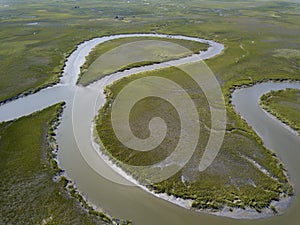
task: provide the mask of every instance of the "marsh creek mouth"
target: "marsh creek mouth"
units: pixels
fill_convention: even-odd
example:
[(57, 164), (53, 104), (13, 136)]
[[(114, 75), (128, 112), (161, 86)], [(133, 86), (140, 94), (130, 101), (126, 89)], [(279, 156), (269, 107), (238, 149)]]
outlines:
[[(101, 171), (109, 177), (113, 176), (122, 183), (127, 184), (132, 183), (123, 177), (125, 176), (117, 172), (118, 168), (113, 168), (97, 152), (93, 138), (92, 124), (94, 118), (105, 101), (105, 96), (102, 92), (105, 86), (124, 77), (140, 72), (168, 67), (163, 63), (135, 68), (106, 76), (95, 82), (85, 87), (76, 85), (81, 67), (90, 51), (97, 45), (115, 39), (129, 37), (157, 37), (190, 40), (206, 43), (210, 45), (207, 51), (198, 53), (197, 59), (209, 59), (221, 53), (225, 49), (223, 45), (210, 40), (176, 35), (144, 34), (122, 34), (91, 39), (77, 46), (76, 50), (67, 59), (62, 78), (58, 84), (41, 90), (36, 93), (6, 103), (0, 106), (0, 121), (9, 121), (32, 113), (62, 101), (67, 102), (57, 132), (57, 140), (59, 148), (58, 159), (60, 167), (64, 169), (68, 175), (88, 201), (116, 217), (130, 219), (136, 224), (150, 225), (157, 224), (171, 225), (214, 224), (286, 224), (297, 224), (300, 220), (300, 215), (297, 211), (300, 207), (300, 200), (297, 196), (300, 186), (300, 178), (298, 174), (300, 170), (300, 165), (297, 160), (300, 159), (300, 137), (288, 129), (279, 121), (269, 116), (258, 104), (259, 96), (272, 90), (279, 90), (287, 88), (295, 88), (300, 89), (300, 82), (285, 82), (277, 83), (267, 82), (236, 90), (232, 95), (232, 103), (236, 111), (247, 121), (263, 140), (264, 145), (277, 153), (281, 161), (285, 164), (295, 189), (296, 195), (291, 205), (283, 215), (274, 217), (249, 220), (239, 220), (202, 213), (198, 213), (178, 206), (186, 204), (178, 199), (170, 197), (166, 199), (178, 205), (171, 203), (155, 196), (136, 186), (121, 185), (111, 181), (99, 175), (96, 171)], [(195, 61), (195, 57), (188, 56), (183, 58), (169, 61), (181, 64)], [(232, 217), (246, 218), (250, 216), (243, 211), (236, 211)], [(84, 157), (80, 152), (79, 148), (82, 143), (87, 152)], [(228, 216), (228, 212), (220, 212), (219, 215)], [(79, 116), (81, 120), (73, 120)], [(97, 92), (97, 99), (93, 99)], [(90, 102), (97, 102), (91, 106)], [(76, 140), (80, 138), (80, 143)]]

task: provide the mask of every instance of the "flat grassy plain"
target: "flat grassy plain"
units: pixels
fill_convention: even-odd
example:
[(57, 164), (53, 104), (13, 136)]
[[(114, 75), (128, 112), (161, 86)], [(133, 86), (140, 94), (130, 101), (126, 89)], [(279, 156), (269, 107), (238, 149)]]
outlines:
[(167, 0), (162, 2), (155, 0), (149, 2), (139, 1), (126, 1), (90, 0), (82, 2), (62, 1), (25, 1), (11, 1), (3, 0), (0, 5), (0, 68), (0, 102), (24, 93), (28, 93), (57, 82), (61, 74), (64, 63), (67, 57), (74, 49), (77, 44), (93, 37), (121, 33), (129, 33), (154, 32), (168, 34), (179, 34), (213, 39), (225, 44), (226, 50), (223, 57), (210, 61), (209, 65), (218, 76), (220, 82), (230, 81), (228, 88), (234, 84), (265, 79), (298, 78), (299, 61), (273, 56), (275, 49), (299, 49), (299, 6), (296, 2), (250, 1), (245, 2), (229, 1), (198, 1), (194, 0), (182, 3), (178, 0), (173, 1)]
[(297, 89), (285, 89), (287, 90), (273, 91), (272, 91), (262, 96), (260, 100), (260, 105), (267, 111), (292, 128), (295, 129), (300, 135), (300, 91)]
[(62, 104), (57, 104), (41, 111), (14, 121), (6, 122), (0, 124), (0, 191), (0, 224), (84, 224), (107, 224), (96, 216), (89, 215), (83, 210), (78, 201), (68, 195), (64, 188), (65, 180), (63, 179), (57, 182), (53, 182), (53, 177), (57, 175), (58, 169), (51, 156), (51, 150), (47, 140), (46, 135), (50, 133), (52, 124), (56, 120), (62, 109)]

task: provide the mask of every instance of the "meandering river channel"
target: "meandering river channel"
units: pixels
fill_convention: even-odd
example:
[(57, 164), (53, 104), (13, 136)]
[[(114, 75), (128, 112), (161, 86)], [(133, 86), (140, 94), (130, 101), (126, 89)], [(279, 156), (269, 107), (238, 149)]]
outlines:
[[(131, 219), (135, 224), (146, 225), (187, 225), (212, 224), (233, 225), (237, 224), (264, 225), (298, 224), (300, 220), (300, 200), (298, 196), (300, 185), (300, 178), (299, 174), (300, 168), (300, 137), (276, 119), (272, 118), (258, 106), (258, 100), (261, 95), (270, 91), (288, 88), (300, 88), (300, 83), (295, 82), (275, 83), (268, 82), (237, 90), (233, 93), (232, 100), (235, 109), (253, 128), (263, 140), (265, 145), (276, 152), (287, 169), (296, 191), (296, 196), (285, 214), (264, 219), (244, 220), (239, 220), (211, 215), (204, 213), (197, 213), (158, 198), (138, 187), (130, 185), (121, 185), (111, 181), (99, 175), (98, 171), (110, 177), (114, 177), (124, 184), (131, 183), (120, 175), (99, 156), (92, 141), (92, 121), (98, 110), (104, 102), (104, 95), (100, 91), (108, 84), (123, 77), (139, 72), (160, 68), (167, 67), (167, 64), (158, 64), (137, 68), (107, 76), (96, 82), (86, 87), (77, 86), (76, 82), (80, 71), (80, 67), (84, 62), (85, 58), (93, 47), (106, 41), (124, 37), (164, 37), (198, 41), (208, 43), (211, 47), (206, 51), (200, 53), (197, 57), (191, 56), (172, 61), (175, 65), (202, 59), (208, 59), (221, 53), (224, 46), (213, 41), (183, 36), (174, 36), (151, 34), (129, 34), (125, 35), (117, 35), (92, 39), (81, 44), (70, 56), (65, 66), (63, 76), (59, 84), (42, 90), (34, 94), (14, 100), (0, 106), (0, 121), (6, 121), (18, 118), (42, 109), (64, 100), (66, 105), (58, 131), (57, 139), (59, 147), (58, 159), (61, 166), (78, 188), (91, 203), (104, 209), (108, 213), (118, 218)], [(78, 148), (86, 148), (86, 152), (83, 156)]]

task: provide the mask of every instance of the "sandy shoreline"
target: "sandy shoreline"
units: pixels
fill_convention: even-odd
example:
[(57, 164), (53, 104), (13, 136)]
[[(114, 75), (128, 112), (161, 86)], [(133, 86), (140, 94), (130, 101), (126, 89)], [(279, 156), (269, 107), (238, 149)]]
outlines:
[[(114, 161), (101, 150), (99, 149), (103, 148), (101, 142), (97, 137), (93, 136), (91, 139), (93, 145), (97, 150), (98, 155), (104, 160), (106, 164), (110, 166), (113, 170), (132, 183), (132, 184), (137, 186), (156, 197), (167, 201), (178, 206), (201, 213), (206, 213), (214, 215), (219, 216), (227, 217), (237, 219), (253, 219), (266, 218), (271, 217), (275, 215), (280, 215), (284, 213), (288, 208), (292, 201), (293, 197), (280, 197), (280, 201), (272, 201), (269, 207), (269, 208), (265, 208), (260, 212), (258, 212), (254, 209), (249, 207), (245, 207), (245, 209), (239, 208), (237, 207), (233, 208), (225, 206), (224, 208), (220, 210), (198, 209), (192, 208), (193, 199), (185, 199), (176, 197), (172, 195), (169, 195), (165, 193), (156, 193), (152, 190), (149, 189), (141, 184), (130, 175), (123, 170), (114, 163)], [(271, 206), (276, 206), (277, 214), (270, 208)], [(94, 128), (96, 127), (92, 126), (92, 132), (95, 132)]]
[(275, 121), (281, 125), (286, 129), (293, 133), (294, 134), (300, 136), (299, 132), (291, 127), (287, 124), (281, 121), (280, 118), (279, 118), (275, 116), (271, 113), (269, 112), (260, 105), (261, 107), (261, 108), (267, 116)]

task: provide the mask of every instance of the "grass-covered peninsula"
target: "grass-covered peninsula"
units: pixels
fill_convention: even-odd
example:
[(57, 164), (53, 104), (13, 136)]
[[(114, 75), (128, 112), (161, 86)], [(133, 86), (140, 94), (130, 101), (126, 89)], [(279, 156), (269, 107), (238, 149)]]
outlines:
[[(139, 102), (133, 109), (131, 113), (131, 128), (134, 134), (141, 138), (148, 137), (148, 122), (153, 117), (160, 117), (164, 119), (169, 127), (166, 137), (160, 146), (149, 152), (137, 152), (126, 147), (118, 140), (111, 125), (111, 106), (116, 96), (123, 87), (136, 79), (147, 76), (158, 76), (166, 78), (180, 84), (188, 93), (196, 105), (200, 118), (200, 125), (201, 129), (197, 148), (190, 161), (183, 169), (169, 179), (156, 184), (148, 185), (148, 188), (158, 193), (164, 193), (185, 199), (192, 199), (194, 208), (202, 209), (219, 210), (225, 207), (233, 208), (237, 207), (242, 208), (250, 207), (256, 209), (259, 213), (263, 208), (270, 207), (270, 202), (293, 194), (292, 188), (286, 177), (283, 166), (277, 158), (275, 154), (261, 145), (261, 140), (253, 132), (242, 119), (238, 117), (229, 110), (228, 115), (229, 119), (224, 142), (218, 155), (214, 162), (207, 170), (200, 172), (196, 169), (209, 137), (210, 121), (210, 112), (204, 95), (201, 90), (187, 75), (177, 68), (168, 68), (134, 75), (116, 82), (106, 89), (107, 101), (105, 105), (100, 111), (97, 121), (97, 130), (106, 152), (117, 163), (121, 161), (131, 165), (151, 165), (160, 161), (170, 154), (178, 142), (180, 134), (180, 119), (176, 111), (171, 105), (160, 99), (147, 98)], [(142, 174), (127, 170), (131, 174), (138, 180), (142, 178)], [(145, 83), (145, 88), (149, 85)]]
[[(86, 85), (92, 82), (100, 79), (104, 76), (119, 71), (121, 71), (135, 67), (138, 67), (151, 64), (158, 63), (184, 57), (190, 55), (194, 53), (198, 53), (207, 49), (208, 48), (208, 44), (192, 41), (166, 38), (150, 37), (134, 37), (130, 38), (121, 38), (106, 42), (95, 47), (86, 58), (85, 64), (81, 67), (80, 79), (79, 77), (78, 83), (82, 85)], [(113, 63), (110, 65), (105, 65), (101, 64), (101, 56), (123, 45), (129, 44), (135, 42), (147, 43), (147, 46), (144, 50), (152, 53), (155, 59), (149, 62), (145, 61), (133, 64), (127, 65), (122, 65), (124, 64), (117, 65)], [(173, 50), (167, 48), (163, 49), (164, 46), (158, 45), (158, 42), (163, 44), (163, 41), (176, 44), (183, 48), (176, 51), (173, 46)], [(126, 52), (123, 53), (126, 57)]]
[(260, 105), (268, 112), (295, 130), (300, 134), (300, 90), (296, 89), (285, 89), (287, 90), (273, 91), (272, 91), (260, 97)]

